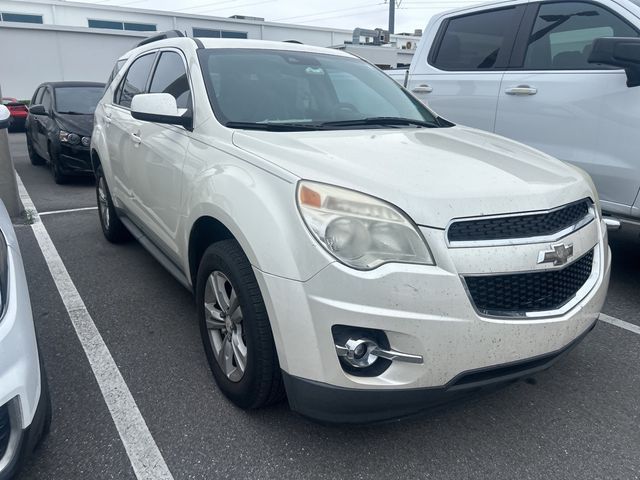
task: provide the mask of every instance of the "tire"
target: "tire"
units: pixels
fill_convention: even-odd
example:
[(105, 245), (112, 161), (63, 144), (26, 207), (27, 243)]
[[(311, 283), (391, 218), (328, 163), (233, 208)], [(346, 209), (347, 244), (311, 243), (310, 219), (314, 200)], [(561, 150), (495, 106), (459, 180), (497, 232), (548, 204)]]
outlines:
[[(283, 400), (285, 396), (284, 386), (270, 323), (262, 296), (251, 266), (240, 246), (235, 240), (225, 240), (213, 244), (204, 253), (198, 271), (196, 289), (197, 309), (202, 339), (210, 368), (219, 388), (234, 404), (244, 409), (257, 409)], [(216, 296), (213, 278), (217, 279), (220, 285), (224, 284), (224, 288)], [(220, 306), (225, 303), (230, 303), (238, 306), (225, 309)], [(233, 303), (234, 291), (238, 303)], [(225, 310), (229, 315), (221, 314)]]
[(102, 168), (98, 167), (96, 174), (96, 198), (98, 206), (98, 215), (102, 230), (105, 237), (110, 243), (122, 243), (131, 239), (131, 235), (118, 216), (114, 206)]
[(32, 165), (37, 166), (44, 165), (46, 160), (39, 155), (38, 155), (35, 150), (28, 134), (27, 135), (27, 146), (28, 154), (30, 161)]
[(53, 153), (51, 147), (50, 143), (48, 146), (48, 152), (50, 161), (50, 165), (54, 178), (55, 183), (59, 185), (65, 184), (68, 180), (68, 176), (63, 173), (60, 164), (58, 156)]

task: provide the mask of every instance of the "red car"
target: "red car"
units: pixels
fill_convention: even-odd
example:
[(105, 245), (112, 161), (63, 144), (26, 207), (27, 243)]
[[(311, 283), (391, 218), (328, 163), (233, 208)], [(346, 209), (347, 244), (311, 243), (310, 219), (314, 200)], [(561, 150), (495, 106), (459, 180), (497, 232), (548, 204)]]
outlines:
[(28, 108), (25, 104), (18, 101), (17, 99), (5, 97), (1, 99), (1, 103), (5, 105), (9, 109), (11, 116), (9, 127), (9, 131), (24, 130), (25, 124), (26, 119), (28, 115)]

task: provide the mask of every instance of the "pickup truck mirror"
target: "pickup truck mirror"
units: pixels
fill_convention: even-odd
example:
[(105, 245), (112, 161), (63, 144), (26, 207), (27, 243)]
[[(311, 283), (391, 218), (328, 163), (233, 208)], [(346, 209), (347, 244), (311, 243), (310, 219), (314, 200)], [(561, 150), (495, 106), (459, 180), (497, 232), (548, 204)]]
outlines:
[(171, 94), (163, 93), (151, 93), (147, 94), (138, 94), (133, 97), (131, 105), (131, 111), (132, 117), (139, 120), (157, 123), (179, 125), (191, 130), (193, 122), (192, 116), (187, 112), (181, 114), (177, 106), (176, 100)]
[(39, 105), (34, 105), (29, 108), (29, 112), (34, 115), (48, 115), (48, 114), (44, 105), (38, 104)]
[(599, 38), (594, 41), (592, 51), (588, 59), (588, 63), (596, 63), (608, 65), (625, 69), (627, 76), (627, 86), (630, 87), (640, 86), (640, 38), (631, 38), (613, 37), (611, 38)]
[(4, 105), (0, 105), (0, 129), (4, 129), (9, 127), (10, 119), (11, 114), (10, 113), (9, 109)]

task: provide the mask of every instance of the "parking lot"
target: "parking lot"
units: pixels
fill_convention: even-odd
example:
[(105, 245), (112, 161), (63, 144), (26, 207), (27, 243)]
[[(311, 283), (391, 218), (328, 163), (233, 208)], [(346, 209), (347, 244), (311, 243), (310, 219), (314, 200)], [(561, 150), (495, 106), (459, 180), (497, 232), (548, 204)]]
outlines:
[[(192, 296), (136, 242), (115, 246), (103, 239), (97, 215), (93, 181), (79, 179), (65, 186), (55, 185), (46, 167), (33, 167), (28, 161), (24, 134), (10, 134), (10, 144), (15, 166), (69, 274), (123, 378), (173, 479), (233, 478), (446, 478), (535, 479), (539, 478), (622, 479), (640, 478), (640, 428), (640, 334), (603, 322), (574, 350), (550, 370), (505, 388), (426, 412), (418, 417), (390, 423), (362, 426), (330, 426), (314, 423), (290, 412), (286, 404), (256, 412), (245, 412), (233, 406), (216, 388), (203, 353)], [(32, 230), (27, 221), (16, 226), (29, 283), (34, 318), (52, 392), (54, 416), (50, 435), (23, 471), (20, 479), (128, 479), (136, 476), (97, 381)], [(613, 275), (604, 314), (640, 327), (640, 238), (635, 230), (612, 233)]]

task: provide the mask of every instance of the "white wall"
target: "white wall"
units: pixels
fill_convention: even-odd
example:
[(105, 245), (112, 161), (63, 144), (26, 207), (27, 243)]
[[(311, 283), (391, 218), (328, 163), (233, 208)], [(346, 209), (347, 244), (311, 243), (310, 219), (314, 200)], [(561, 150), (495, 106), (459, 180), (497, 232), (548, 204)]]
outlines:
[(46, 81), (76, 80), (81, 81), (106, 81), (117, 58), (140, 41), (140, 36), (119, 35), (46, 29), (14, 28), (0, 27), (0, 82), (4, 96), (22, 99), (30, 99), (37, 86)]

